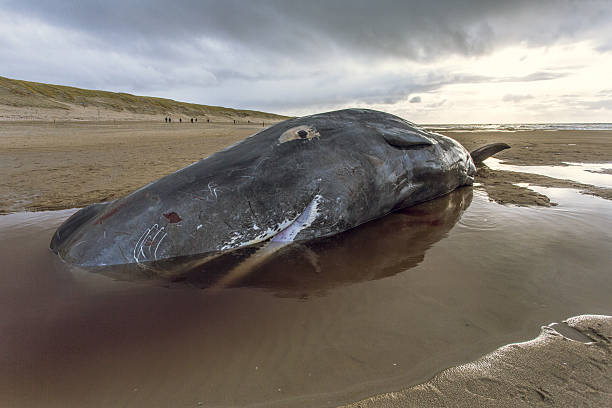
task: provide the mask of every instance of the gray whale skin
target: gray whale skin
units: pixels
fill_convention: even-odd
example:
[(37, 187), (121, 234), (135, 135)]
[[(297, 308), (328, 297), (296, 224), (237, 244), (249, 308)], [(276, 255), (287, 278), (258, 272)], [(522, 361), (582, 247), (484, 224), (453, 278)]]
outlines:
[[(62, 224), (52, 238), (50, 248), (68, 263), (83, 266), (97, 266), (147, 262), (196, 254), (218, 254), (265, 241), (287, 243), (334, 235), (390, 213), (447, 194), (461, 186), (472, 184), (476, 170), (474, 159), (466, 149), (452, 138), (422, 130), (406, 120), (383, 112), (361, 109), (348, 109), (287, 120), (265, 129), (228, 148), (162, 178), (120, 199), (106, 203), (94, 204), (80, 210)], [(477, 162), (509, 146), (499, 144), (480, 151)]]

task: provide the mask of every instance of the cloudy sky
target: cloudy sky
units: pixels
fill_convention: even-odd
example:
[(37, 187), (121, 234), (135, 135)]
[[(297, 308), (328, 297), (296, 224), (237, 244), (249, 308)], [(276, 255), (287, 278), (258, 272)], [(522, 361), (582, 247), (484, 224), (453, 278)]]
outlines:
[(64, 1), (0, 0), (0, 75), (19, 79), (171, 98), (184, 101), (299, 115), (346, 107), (366, 107), (391, 112), (419, 123), (612, 122), (612, 0), (467, 1), (453, 0), (403, 1), (367, 0), (242, 1), (80, 0)]

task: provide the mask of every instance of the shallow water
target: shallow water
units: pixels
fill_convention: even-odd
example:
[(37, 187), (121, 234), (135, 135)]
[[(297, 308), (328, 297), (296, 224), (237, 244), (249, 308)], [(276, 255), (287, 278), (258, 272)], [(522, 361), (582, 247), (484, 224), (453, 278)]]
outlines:
[(574, 163), (568, 162), (563, 166), (520, 166), (507, 164), (496, 158), (491, 157), (483, 161), (487, 166), (494, 170), (530, 173), (546, 176), (559, 179), (564, 179), (605, 188), (612, 188), (612, 174), (605, 174), (604, 171), (612, 169), (612, 163)]
[(199, 406), (331, 406), (421, 382), (443, 369), (476, 358), (504, 344), (530, 339), (538, 335), (541, 325), (579, 314), (612, 314), (610, 266), (612, 262), (612, 202), (565, 189), (546, 189), (545, 193), (560, 204), (554, 208), (517, 208), (489, 202), (483, 192), (463, 189), (444, 198), (394, 214), (331, 239), (285, 248), (231, 282), (230, 287), (220, 288), (214, 285), (243, 258), (216, 259), (207, 267), (192, 259), (168, 266), (168, 275), (154, 270), (114, 269), (93, 272), (69, 268), (47, 249), (53, 230), (74, 211), (15, 214), (0, 217), (0, 368), (0, 397), (7, 406)]

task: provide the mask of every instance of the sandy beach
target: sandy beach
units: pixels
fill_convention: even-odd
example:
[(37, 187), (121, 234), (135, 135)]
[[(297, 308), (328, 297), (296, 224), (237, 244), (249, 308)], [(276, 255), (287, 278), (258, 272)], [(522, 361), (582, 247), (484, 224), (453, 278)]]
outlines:
[(240, 1), (114, 2), (79, 2), (3, 1), (0, 21), (0, 408), (189, 408), (418, 408), (612, 407), (612, 26), (612, 0), (370, 2)]
[(262, 124), (195, 123), (133, 122), (69, 122), (55, 123), (7, 122), (0, 124), (0, 170), (4, 176), (0, 184), (0, 213), (19, 211), (34, 211), (82, 207), (91, 203), (110, 200), (120, 197), (148, 183), (201, 159), (262, 129)]
[[(9, 307), (0, 319), (8, 335), (0, 343), (13, 376), (0, 377), (0, 389), (23, 407), (51, 400), (50, 406), (105, 406), (132, 401), (134, 406), (156, 406), (179, 401), (186, 406), (213, 401), (209, 405), (320, 406), (376, 407), (425, 406), (606, 406), (612, 395), (610, 354), (611, 319), (605, 316), (582, 316), (568, 319), (566, 324), (552, 325), (548, 323), (587, 313), (609, 314), (607, 265), (606, 214), (597, 211), (576, 213), (540, 207), (554, 206), (556, 198), (515, 184), (519, 183), (579, 190), (577, 196), (611, 198), (609, 188), (528, 173), (481, 169), (473, 192), (468, 188), (410, 211), (397, 213), (326, 244), (301, 247), (278, 258), (235, 289), (216, 294), (199, 290), (202, 275), (186, 275), (172, 288), (110, 280), (100, 275), (67, 271), (48, 249), (49, 236), (70, 211), (47, 213), (35, 211), (68, 209), (117, 198), (241, 140), (270, 124), (172, 123), (146, 121), (68, 122), (14, 122), (0, 124), (0, 213), (17, 213), (2, 218), (7, 225), (1, 238), (8, 269), (19, 273), (0, 275)], [(513, 147), (496, 155), (506, 163), (521, 166), (611, 162), (612, 131), (445, 132), (470, 149), (492, 142), (506, 142)], [(312, 259), (326, 273), (312, 274)], [(607, 208), (608, 200), (596, 200), (595, 208)], [(115, 372), (124, 372), (129, 381), (118, 380)]]

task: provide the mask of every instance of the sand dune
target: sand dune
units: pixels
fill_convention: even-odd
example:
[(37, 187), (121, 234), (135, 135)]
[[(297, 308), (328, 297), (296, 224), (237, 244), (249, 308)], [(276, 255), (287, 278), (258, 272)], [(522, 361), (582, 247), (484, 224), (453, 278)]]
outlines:
[(192, 118), (197, 118), (201, 121), (231, 122), (235, 120), (246, 123), (286, 119), (284, 116), (258, 111), (233, 109), (229, 108), (180, 102), (163, 98), (141, 96), (97, 90), (91, 90), (72, 87), (31, 82), (0, 77), (0, 120), (72, 121), (147, 120), (163, 120), (168, 115), (178, 122), (181, 118), (187, 122)]

